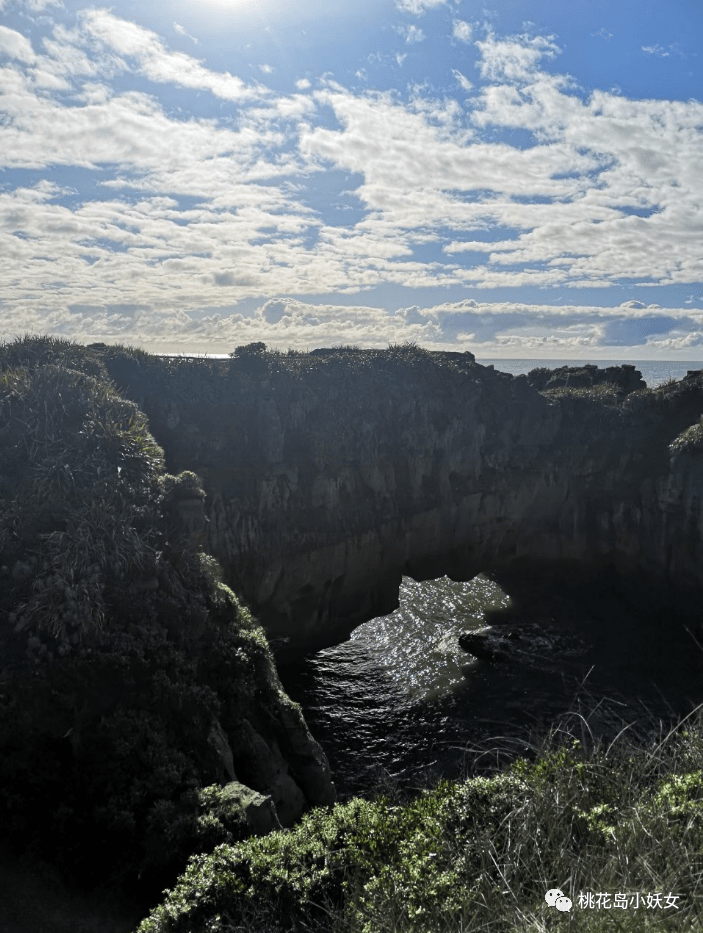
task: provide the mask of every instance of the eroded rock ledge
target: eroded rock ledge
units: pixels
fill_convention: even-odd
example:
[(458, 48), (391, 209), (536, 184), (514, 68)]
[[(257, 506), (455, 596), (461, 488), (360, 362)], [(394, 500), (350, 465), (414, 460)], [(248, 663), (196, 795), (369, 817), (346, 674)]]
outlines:
[(703, 376), (695, 373), (679, 383), (648, 391), (630, 366), (596, 374), (587, 368), (576, 378), (530, 378), (547, 392), (539, 392), (526, 377), (513, 377), (477, 364), (470, 353), (431, 353), (409, 345), (378, 352), (343, 349), (281, 354), (243, 347), (231, 361), (128, 359), (118, 352), (100, 351), (116, 384), (146, 412), (172, 472), (189, 469), (201, 476), (205, 490), (206, 548), (222, 563), (228, 583), (250, 603), (282, 656), (341, 641), (360, 622), (396, 609), (402, 574), (421, 580), (444, 575), (466, 581), (481, 571), (510, 575), (522, 561), (557, 566), (563, 562), (645, 576), (661, 594), (700, 593), (703, 478), (698, 420), (703, 410)]

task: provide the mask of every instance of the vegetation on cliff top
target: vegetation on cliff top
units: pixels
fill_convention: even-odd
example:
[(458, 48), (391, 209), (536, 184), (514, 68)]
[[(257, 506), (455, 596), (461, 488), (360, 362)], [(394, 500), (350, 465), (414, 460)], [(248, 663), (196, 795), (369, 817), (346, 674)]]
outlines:
[[(587, 718), (581, 717), (553, 731), (532, 761), (518, 760), (501, 773), (454, 782), (443, 781), (407, 801), (388, 788), (373, 799), (355, 799), (330, 809), (313, 810), (295, 829), (218, 848), (209, 855), (193, 858), (177, 886), (140, 926), (138, 933), (278, 933), (293, 929), (333, 933), (455, 933), (460, 930), (505, 933), (539, 933), (566, 928), (591, 933), (611, 928), (631, 933), (647, 930), (689, 931), (703, 924), (703, 772), (703, 722), (694, 718), (647, 745), (628, 742), (624, 733), (606, 748), (590, 735)], [(559, 887), (574, 903), (569, 916), (545, 904), (545, 893)]]
[[(218, 797), (217, 785), (232, 779), (232, 765), (243, 782), (256, 765), (244, 752), (252, 727), (266, 736), (272, 722), (302, 723), (300, 712), (283, 694), (263, 632), (219, 578), (217, 563), (202, 552), (197, 517), (205, 493), (193, 472), (171, 477), (141, 410), (118, 394), (98, 356), (67, 341), (28, 337), (0, 347), (0, 817), (6, 841), (44, 856), (81, 884), (110, 880), (149, 898), (175, 876), (189, 854), (249, 835), (242, 816)], [(126, 349), (124, 358), (140, 366), (144, 357)]]
[(703, 445), (703, 416), (698, 422), (687, 428), (676, 437), (669, 446), (671, 450), (677, 452), (699, 450)]

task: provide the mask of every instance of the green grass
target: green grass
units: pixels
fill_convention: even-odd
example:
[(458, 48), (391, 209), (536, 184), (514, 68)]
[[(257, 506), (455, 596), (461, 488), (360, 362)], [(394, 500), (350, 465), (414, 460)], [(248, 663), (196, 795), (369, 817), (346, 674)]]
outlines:
[[(687, 931), (703, 928), (703, 724), (699, 714), (646, 745), (628, 742), (626, 730), (608, 746), (593, 739), (583, 716), (551, 732), (532, 761), (517, 760), (497, 775), (441, 782), (408, 800), (393, 791), (312, 811), (294, 829), (216, 849), (193, 859), (179, 882), (139, 928), (138, 933), (216, 933), (311, 930), (347, 933), (453, 933), (469, 931), (539, 933), (567, 929), (587, 932), (656, 930)], [(677, 909), (636, 907), (601, 909), (579, 907), (578, 894), (594, 894), (627, 895), (678, 894)], [(568, 915), (546, 905), (545, 892), (559, 886), (575, 903)]]

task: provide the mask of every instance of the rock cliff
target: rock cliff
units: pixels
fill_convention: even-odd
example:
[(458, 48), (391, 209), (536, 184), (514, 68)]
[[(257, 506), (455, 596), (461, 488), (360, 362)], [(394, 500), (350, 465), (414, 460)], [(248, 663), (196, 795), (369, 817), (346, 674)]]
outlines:
[(310, 734), (299, 707), (283, 692), (264, 633), (254, 618), (221, 581), (216, 561), (202, 551), (205, 494), (193, 472), (170, 475), (140, 409), (114, 391), (99, 360), (83, 348), (50, 338), (30, 338), (0, 347), (0, 814), (4, 843), (38, 852), (87, 885), (113, 880), (142, 897), (151, 897), (174, 879), (190, 854), (256, 832), (294, 823), (309, 806), (333, 803), (335, 792), (325, 754)]
[(148, 414), (152, 430), (163, 446), (170, 471), (195, 470), (205, 488), (206, 549), (220, 560), (227, 582), (246, 599), (265, 625), (275, 649), (282, 657), (343, 640), (358, 623), (395, 609), (402, 574), (421, 580), (443, 575), (465, 581), (481, 571), (508, 576), (529, 565), (611, 569), (638, 580), (646, 578), (662, 597), (701, 590), (701, 455), (695, 428), (678, 439), (703, 413), (703, 379), (695, 374), (680, 383), (649, 391), (631, 367), (613, 367), (600, 375), (587, 367), (568, 385), (568, 372), (515, 378), (477, 364), (470, 353), (431, 353), (409, 345), (376, 352), (346, 349), (278, 354), (253, 346), (224, 361), (124, 359), (119, 352), (101, 351), (106, 367), (122, 391)]

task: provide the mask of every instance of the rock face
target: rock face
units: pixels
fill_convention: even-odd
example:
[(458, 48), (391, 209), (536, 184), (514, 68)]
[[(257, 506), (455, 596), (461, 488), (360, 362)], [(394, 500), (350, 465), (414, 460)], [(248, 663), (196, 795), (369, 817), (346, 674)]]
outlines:
[[(245, 598), (262, 621), (278, 654), (299, 652), (342, 641), (358, 623), (396, 608), (402, 574), (421, 580), (444, 575), (466, 581), (483, 570), (496, 576), (531, 562), (556, 566), (566, 561), (593, 568), (609, 565), (621, 574), (643, 574), (661, 592), (700, 591), (703, 524), (703, 451), (692, 434), (675, 441), (703, 413), (703, 377), (694, 373), (680, 383), (657, 390), (642, 389), (640, 375), (630, 367), (611, 367), (604, 376), (585, 368), (585, 388), (563, 387), (541, 395), (525, 376), (516, 378), (476, 364), (470, 353), (432, 353), (407, 347), (378, 351), (331, 350), (289, 355), (256, 352), (227, 361), (166, 361), (147, 358), (129, 370), (117, 354), (104, 354), (105, 365), (121, 390), (146, 412), (172, 473), (187, 469), (198, 474), (207, 493), (205, 546), (222, 564), (228, 584)], [(604, 380), (621, 388), (613, 393), (596, 391)]]
[(646, 384), (634, 365), (628, 364), (603, 368), (590, 364), (579, 367), (564, 366), (556, 369), (540, 368), (533, 369), (527, 376), (529, 384), (540, 391), (563, 387), (578, 388), (585, 388), (601, 385), (611, 386), (619, 394), (626, 395), (646, 388)]

